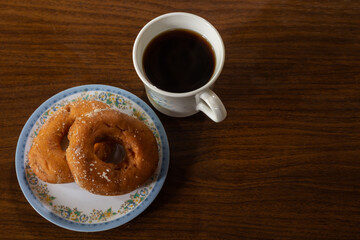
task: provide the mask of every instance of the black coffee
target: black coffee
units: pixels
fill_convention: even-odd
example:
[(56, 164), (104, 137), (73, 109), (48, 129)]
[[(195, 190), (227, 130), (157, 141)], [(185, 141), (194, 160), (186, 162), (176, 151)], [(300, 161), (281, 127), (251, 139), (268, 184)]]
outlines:
[(194, 32), (188, 30), (178, 29), (164, 32), (153, 39), (146, 48), (143, 57), (143, 66), (146, 74), (150, 82), (157, 87), (166, 91), (178, 93), (186, 92), (194, 90), (206, 84), (210, 79), (214, 71), (215, 63), (215, 56), (211, 46), (205, 38)]

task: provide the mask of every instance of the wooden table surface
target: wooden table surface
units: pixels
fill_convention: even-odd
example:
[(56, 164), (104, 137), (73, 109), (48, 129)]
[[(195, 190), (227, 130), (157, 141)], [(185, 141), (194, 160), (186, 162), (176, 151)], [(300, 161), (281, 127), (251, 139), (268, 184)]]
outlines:
[[(32, 1), (0, 0), (0, 105), (1, 109), (0, 142), (0, 239), (360, 239), (360, 2), (356, 0), (310, 1), (295, 0), (159, 1), (120, 1), (108, 0), (96, 1), (74, 0), (70, 1), (40, 0)], [(171, 155), (168, 176), (160, 194), (146, 210), (132, 221), (108, 231), (93, 233), (81, 233), (60, 228), (40, 216), (26, 200), (18, 184), (15, 171), (15, 151), (19, 135), (28, 118), (44, 101), (62, 90), (85, 84), (107, 84), (130, 91), (148, 103), (143, 86), (132, 65), (132, 45), (140, 29), (150, 20), (162, 14), (176, 11), (192, 12), (209, 20), (221, 33), (226, 49), (226, 60), (223, 71), (214, 89), (226, 106), (229, 115), (222, 123), (215, 123), (200, 113), (187, 118), (170, 118), (156, 111), (165, 128), (169, 141)]]

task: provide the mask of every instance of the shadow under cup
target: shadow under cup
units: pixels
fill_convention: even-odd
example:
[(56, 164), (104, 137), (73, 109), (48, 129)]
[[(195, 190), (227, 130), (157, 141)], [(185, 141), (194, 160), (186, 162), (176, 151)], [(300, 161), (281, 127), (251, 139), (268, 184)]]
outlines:
[[(221, 37), (217, 30), (207, 21), (199, 16), (188, 13), (171, 13), (160, 16), (154, 19), (145, 25), (139, 33), (135, 41), (133, 49), (133, 64), (138, 75), (144, 84), (148, 98), (155, 108), (164, 114), (175, 117), (184, 117), (192, 115), (200, 111), (205, 111), (201, 109), (206, 107), (206, 111), (211, 110), (212, 112), (217, 111), (220, 107), (220, 115), (214, 119), (205, 112), (210, 118), (217, 122), (223, 120), (226, 116), (226, 111), (220, 99), (211, 90), (215, 82), (220, 74), (224, 64), (225, 56), (225, 51), (223, 42)], [(145, 50), (151, 41), (160, 34), (167, 31), (177, 29), (182, 29), (194, 32), (205, 38), (212, 48), (214, 55), (214, 70), (212, 75), (208, 82), (197, 89), (187, 92), (175, 93), (162, 90), (151, 83), (146, 75), (143, 64), (143, 58)], [(200, 94), (207, 92), (207, 98), (215, 100), (206, 101)], [(212, 106), (214, 101), (221, 106)], [(205, 105), (199, 107), (199, 102)]]

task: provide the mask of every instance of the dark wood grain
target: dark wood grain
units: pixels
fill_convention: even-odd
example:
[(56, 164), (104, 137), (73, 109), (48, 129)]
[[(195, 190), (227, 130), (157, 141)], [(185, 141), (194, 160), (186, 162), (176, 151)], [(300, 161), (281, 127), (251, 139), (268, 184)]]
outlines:
[[(0, 239), (360, 239), (360, 1), (237, 0), (219, 1), (59, 1), (5, 1), (0, 1), (0, 170)], [(21, 129), (34, 110), (48, 98), (65, 89), (79, 85), (96, 83), (112, 85), (130, 91), (147, 102), (144, 89), (133, 68), (131, 55), (133, 42), (143, 25), (158, 15), (175, 11), (193, 12), (209, 20), (221, 33), (226, 47), (226, 64), (214, 89), (228, 109), (228, 118), (217, 125), (200, 113), (191, 117), (180, 119), (167, 117), (157, 112), (168, 134), (171, 154), (169, 173), (163, 189), (148, 209), (132, 221), (115, 229), (98, 233), (77, 233), (57, 227), (43, 218), (28, 204), (17, 182), (14, 163), (15, 149)]]

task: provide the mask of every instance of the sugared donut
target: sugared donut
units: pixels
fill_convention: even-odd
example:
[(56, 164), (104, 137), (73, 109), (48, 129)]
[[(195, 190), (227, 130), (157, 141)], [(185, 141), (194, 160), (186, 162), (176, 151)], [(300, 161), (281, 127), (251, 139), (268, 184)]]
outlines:
[[(158, 150), (155, 138), (151, 130), (143, 123), (137, 119), (113, 109), (104, 109), (86, 114), (76, 119), (69, 131), (68, 137), (70, 143), (66, 153), (68, 163), (75, 180), (79, 186), (92, 193), (103, 195), (118, 195), (130, 192), (144, 183), (154, 172), (158, 163)], [(103, 141), (112, 141), (123, 146), (125, 152), (123, 160), (118, 164), (113, 164), (102, 161), (95, 153), (94, 144)]]
[(29, 164), (34, 173), (42, 180), (49, 183), (66, 183), (74, 181), (66, 160), (66, 155), (65, 151), (61, 145), (63, 140), (66, 136), (69, 129), (77, 117), (97, 109), (104, 109), (109, 108), (107, 104), (97, 101), (87, 101), (83, 100), (81, 101), (73, 102), (57, 110), (46, 122), (42, 127), (36, 137), (28, 154)]

